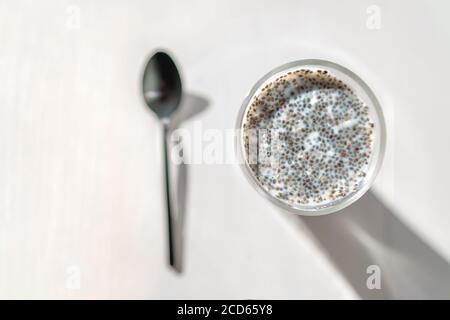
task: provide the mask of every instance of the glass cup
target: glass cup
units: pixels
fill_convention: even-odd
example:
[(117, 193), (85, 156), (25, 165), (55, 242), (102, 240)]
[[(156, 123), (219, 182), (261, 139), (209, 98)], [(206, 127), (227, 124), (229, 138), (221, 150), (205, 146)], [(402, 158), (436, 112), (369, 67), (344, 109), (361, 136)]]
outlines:
[[(253, 186), (264, 196), (277, 206), (290, 212), (301, 215), (314, 216), (322, 215), (332, 213), (340, 210), (348, 206), (360, 198), (364, 193), (368, 191), (374, 181), (382, 163), (385, 148), (386, 132), (384, 119), (380, 105), (377, 99), (372, 91), (364, 81), (354, 73), (342, 66), (335, 63), (323, 60), (312, 59), (291, 62), (274, 69), (260, 79), (253, 87), (245, 99), (238, 114), (237, 123), (237, 128), (239, 133), (236, 140), (236, 151), (239, 163), (245, 175)], [(373, 147), (367, 170), (365, 171), (366, 175), (356, 191), (348, 193), (346, 196), (324, 204), (313, 205), (303, 204), (296, 204), (290, 205), (274, 196), (264, 188), (255, 176), (249, 166), (249, 161), (246, 157), (246, 152), (243, 140), (243, 126), (247, 111), (253, 99), (262, 89), (267, 84), (284, 74), (290, 71), (294, 71), (300, 69), (316, 69), (325, 70), (330, 74), (342, 81), (355, 92), (355, 94), (369, 107), (369, 116), (374, 123), (373, 142)]]

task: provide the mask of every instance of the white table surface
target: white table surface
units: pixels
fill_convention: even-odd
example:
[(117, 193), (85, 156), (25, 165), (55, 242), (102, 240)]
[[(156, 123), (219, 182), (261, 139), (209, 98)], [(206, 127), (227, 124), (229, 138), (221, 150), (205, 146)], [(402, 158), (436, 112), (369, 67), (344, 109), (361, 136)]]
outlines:
[[(345, 298), (380, 297), (361, 288), (367, 276), (363, 256), (380, 266), (384, 279), (381, 297), (429, 297), (449, 269), (450, 249), (448, 194), (450, 177), (448, 76), (450, 72), (450, 36), (449, 3), (445, 1), (161, 1), (12, 1), (0, 0), (0, 238), (0, 298)], [(261, 76), (273, 68), (288, 61), (307, 58), (323, 58), (345, 65), (363, 78), (378, 96), (387, 119), (388, 143), (384, 166), (366, 203), (383, 204), (384, 215), (373, 209), (369, 220), (357, 220), (369, 211), (362, 201), (339, 215), (304, 220), (279, 211), (253, 190), (235, 165), (189, 165), (185, 272), (177, 277), (165, 264), (165, 221), (162, 181), (161, 131), (159, 121), (144, 107), (138, 85), (147, 56), (158, 47), (169, 49), (181, 67), (186, 90), (209, 99), (208, 109), (182, 126), (190, 130), (200, 122), (203, 127), (224, 130), (234, 127), (237, 112), (246, 93)], [(380, 29), (367, 27), (371, 4), (380, 9)], [(377, 229), (382, 241), (366, 230), (358, 225)], [(442, 296), (449, 292), (442, 286), (435, 291)]]

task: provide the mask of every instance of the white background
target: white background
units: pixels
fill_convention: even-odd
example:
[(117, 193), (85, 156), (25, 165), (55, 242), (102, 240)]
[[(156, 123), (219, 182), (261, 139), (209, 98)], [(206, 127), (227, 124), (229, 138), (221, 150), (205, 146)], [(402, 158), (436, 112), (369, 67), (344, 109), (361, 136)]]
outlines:
[[(448, 192), (450, 153), (448, 149), (449, 125), (450, 5), (445, 1), (83, 1), (0, 1), (0, 298), (359, 298), (450, 297), (449, 272), (450, 246)], [(371, 193), (340, 215), (303, 219), (279, 211), (254, 191), (235, 165), (193, 165), (188, 167), (188, 200), (186, 233), (185, 272), (178, 277), (166, 266), (164, 203), (162, 183), (161, 127), (157, 119), (144, 105), (140, 92), (140, 80), (147, 57), (157, 48), (166, 48), (173, 53), (181, 69), (185, 89), (209, 100), (209, 108), (183, 125), (190, 131), (199, 120), (203, 128), (225, 129), (234, 127), (237, 112), (246, 93), (261, 76), (282, 63), (305, 58), (323, 58), (339, 63), (354, 71), (368, 83), (381, 102), (387, 122), (388, 144), (385, 163)], [(382, 290), (366, 289), (366, 267), (372, 264), (381, 266)], [(372, 5), (381, 11), (379, 29), (368, 28)]]

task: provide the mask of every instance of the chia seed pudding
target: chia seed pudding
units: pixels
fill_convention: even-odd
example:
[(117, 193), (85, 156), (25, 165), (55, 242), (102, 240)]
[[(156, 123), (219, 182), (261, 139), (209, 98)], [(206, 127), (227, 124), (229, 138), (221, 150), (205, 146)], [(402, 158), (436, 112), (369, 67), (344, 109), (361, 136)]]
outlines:
[(351, 195), (358, 191), (364, 183), (373, 151), (374, 131), (375, 122), (371, 119), (368, 106), (348, 85), (326, 70), (319, 67), (309, 67), (288, 71), (268, 81), (252, 98), (244, 114), (242, 126), (243, 132), (242, 136), (246, 163), (262, 188), (273, 196), (291, 207), (299, 206), (327, 206)]

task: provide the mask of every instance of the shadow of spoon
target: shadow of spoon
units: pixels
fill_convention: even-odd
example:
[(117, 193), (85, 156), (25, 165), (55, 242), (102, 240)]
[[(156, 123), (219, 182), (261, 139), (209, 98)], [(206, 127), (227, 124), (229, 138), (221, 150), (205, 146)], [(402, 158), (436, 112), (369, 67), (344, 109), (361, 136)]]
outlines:
[[(175, 185), (177, 186), (176, 195), (176, 205), (177, 207), (176, 222), (174, 226), (177, 229), (175, 233), (177, 236), (175, 240), (177, 251), (175, 254), (179, 263), (180, 264), (176, 267), (181, 271), (184, 265), (185, 247), (185, 224), (187, 215), (188, 183), (189, 174), (188, 173), (188, 166), (184, 161), (182, 136), (174, 138), (174, 145), (177, 145), (179, 150), (181, 150), (181, 156), (183, 160), (180, 164), (176, 165), (176, 174), (171, 178), (176, 179)], [(171, 124), (171, 131), (175, 130), (180, 127), (180, 125), (201, 113), (208, 108), (209, 102), (207, 99), (199, 95), (188, 93), (184, 93), (179, 109), (174, 113)]]

